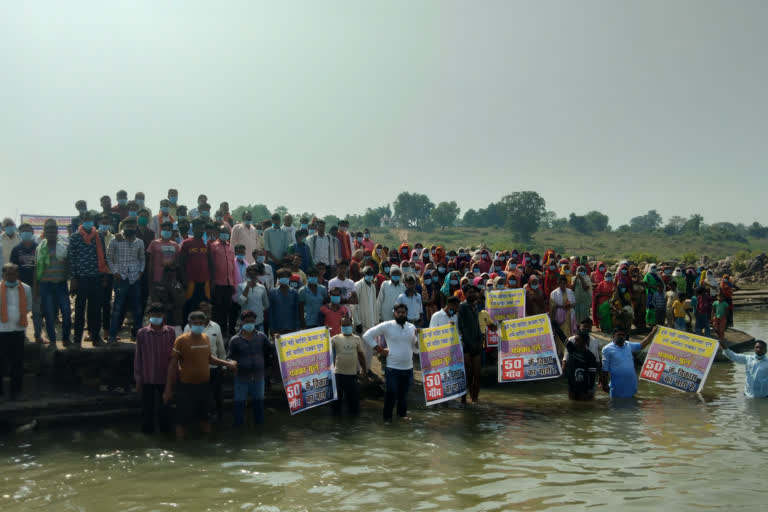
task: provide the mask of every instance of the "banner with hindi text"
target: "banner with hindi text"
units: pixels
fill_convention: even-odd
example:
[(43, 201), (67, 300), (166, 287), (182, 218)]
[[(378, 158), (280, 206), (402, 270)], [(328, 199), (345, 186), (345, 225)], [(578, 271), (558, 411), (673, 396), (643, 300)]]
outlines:
[(498, 352), (498, 382), (527, 381), (559, 377), (563, 373), (556, 349), (549, 317), (543, 314), (524, 318), (504, 321), (500, 325), (501, 336)]
[(421, 367), (426, 402), (428, 406), (459, 397), (466, 394), (467, 385), (462, 348), (455, 325), (451, 323), (445, 326), (423, 329), (419, 331), (419, 343)]
[(698, 392), (702, 389), (717, 352), (718, 342), (713, 339), (665, 327), (659, 327), (652, 343), (648, 348), (647, 355), (640, 374), (640, 378), (649, 381), (684, 392)]
[(72, 216), (54, 216), (44, 215), (22, 214), (20, 216), (20, 223), (27, 223), (32, 226), (35, 236), (39, 238), (43, 233), (43, 229), (45, 221), (50, 218), (56, 220), (59, 235), (63, 237), (69, 237), (69, 230), (72, 220)]
[[(516, 289), (511, 289), (487, 291), (486, 294), (485, 309), (489, 314), (494, 323), (498, 324), (506, 320), (521, 318), (525, 317), (525, 291), (521, 288)], [(500, 337), (500, 330), (492, 331), (487, 328), (486, 337), (486, 347), (497, 347)]]
[(325, 404), (337, 399), (337, 393), (330, 342), (330, 332), (325, 326), (282, 335), (277, 338), (276, 345), (282, 378), (289, 404), (291, 415), (317, 406)]

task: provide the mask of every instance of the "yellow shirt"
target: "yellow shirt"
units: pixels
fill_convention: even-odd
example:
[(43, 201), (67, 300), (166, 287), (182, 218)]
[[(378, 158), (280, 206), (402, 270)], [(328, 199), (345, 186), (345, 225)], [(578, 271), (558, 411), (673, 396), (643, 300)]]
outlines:
[(485, 333), (487, 328), (490, 324), (494, 323), (491, 318), (489, 314), (486, 310), (481, 310), (478, 315), (478, 319), (481, 332)]
[(685, 316), (685, 304), (679, 300), (676, 300), (673, 304), (673, 314), (675, 318), (684, 318)]

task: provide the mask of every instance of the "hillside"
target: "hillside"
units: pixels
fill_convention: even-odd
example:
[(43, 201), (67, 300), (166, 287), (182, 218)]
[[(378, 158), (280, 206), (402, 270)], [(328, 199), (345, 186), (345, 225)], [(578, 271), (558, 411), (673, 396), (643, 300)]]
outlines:
[(483, 243), (494, 249), (526, 249), (541, 253), (550, 247), (564, 255), (590, 255), (602, 260), (615, 261), (635, 255), (651, 255), (659, 260), (692, 261), (705, 255), (713, 259), (719, 259), (745, 252), (757, 253), (768, 252), (768, 238), (748, 238), (744, 241), (721, 239), (708, 235), (668, 235), (662, 232), (636, 233), (605, 232), (585, 235), (570, 229), (539, 231), (534, 237), (534, 242), (528, 246), (515, 240), (511, 232), (498, 228), (479, 229), (473, 228), (452, 228), (427, 232), (410, 231), (398, 229), (375, 228), (371, 230), (374, 241), (393, 248), (405, 241), (412, 243), (419, 241), (426, 245), (440, 245), (447, 248), (476, 247)]

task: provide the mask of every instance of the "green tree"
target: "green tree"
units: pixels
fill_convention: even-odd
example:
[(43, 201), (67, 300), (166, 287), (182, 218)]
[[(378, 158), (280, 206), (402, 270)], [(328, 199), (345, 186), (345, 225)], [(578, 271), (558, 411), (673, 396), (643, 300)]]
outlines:
[(538, 229), (540, 224), (546, 213), (546, 202), (536, 191), (523, 191), (521, 192), (514, 192), (502, 198), (498, 205), (500, 209), (504, 214), (506, 227), (516, 234), (517, 234), (521, 241), (526, 242), (530, 241), (532, 236)]
[(415, 193), (401, 192), (397, 197), (393, 204), (394, 215), (393, 219), (396, 225), (403, 228), (421, 229), (427, 225), (434, 205), (426, 195)]
[(579, 216), (571, 213), (569, 217), (568, 223), (570, 227), (579, 232), (585, 234), (591, 232), (591, 227), (585, 216)]
[(683, 226), (682, 231), (686, 233), (699, 233), (701, 229), (704, 219), (702, 215), (698, 214), (692, 214)]
[(449, 202), (441, 202), (432, 210), (431, 215), (433, 222), (443, 230), (447, 227), (455, 225), (459, 215), (460, 209), (455, 201), (451, 201)]
[(331, 214), (324, 216), (324, 219), (326, 223), (326, 230), (329, 231), (331, 227), (335, 225), (338, 226), (338, 225), (340, 218), (335, 215)]
[(668, 219), (667, 224), (663, 227), (664, 232), (671, 235), (678, 234), (682, 232), (685, 226), (687, 221), (684, 217), (678, 216), (673, 216)]
[(656, 210), (649, 210), (646, 215), (639, 216), (635, 217), (630, 220), (630, 229), (635, 232), (652, 231), (658, 229), (661, 225), (663, 220)]
[(606, 215), (598, 211), (590, 211), (584, 216), (591, 231), (598, 232), (606, 232), (611, 230), (609, 223), (609, 217)]
[(279, 206), (275, 208), (274, 213), (276, 213), (280, 215), (281, 219), (287, 214), (289, 213), (288, 209), (284, 206)]
[(381, 219), (386, 216), (391, 218), (392, 214), (392, 211), (389, 204), (388, 205), (372, 209), (368, 207), (362, 217), (362, 221), (363, 227), (374, 228), (381, 226)]

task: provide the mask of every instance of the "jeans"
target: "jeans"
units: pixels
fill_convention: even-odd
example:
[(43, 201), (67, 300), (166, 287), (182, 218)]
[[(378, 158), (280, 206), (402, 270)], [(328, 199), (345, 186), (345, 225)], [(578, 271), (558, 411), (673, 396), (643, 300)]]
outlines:
[(355, 414), (359, 412), (360, 404), (360, 396), (359, 387), (356, 375), (337, 374), (335, 376), (338, 395), (338, 399), (332, 402), (332, 407), (335, 412), (340, 412), (342, 405), (342, 401), (346, 400), (349, 412)]
[(32, 317), (34, 329), (34, 334), (36, 339), (40, 338), (42, 334), (43, 326), (42, 310), (41, 303), (41, 299), (39, 296), (33, 298), (32, 307)]
[(700, 335), (704, 331), (704, 336), (709, 337), (711, 336), (711, 328), (708, 314), (696, 313), (695, 322), (695, 333)]
[(134, 324), (132, 329), (132, 333), (135, 337), (137, 330), (142, 327), (143, 321), (143, 312), (141, 309), (141, 282), (138, 280), (131, 284), (128, 279), (124, 279), (116, 277), (114, 305), (112, 313), (109, 335), (111, 339), (116, 338), (121, 323), (121, 319), (128, 310), (132, 311), (134, 320)]
[(405, 370), (386, 368), (385, 373), (385, 385), (386, 387), (383, 414), (384, 421), (391, 421), (393, 416), (393, 408), (397, 402), (397, 413), (399, 417), (405, 417), (407, 414), (407, 396), (411, 381), (413, 380), (413, 369), (409, 369)]
[(3, 393), (3, 379), (6, 365), (9, 369), (10, 381), (10, 395), (13, 400), (21, 391), (23, 379), (24, 365), (24, 347), (25, 331), (19, 330), (20, 331), (0, 332), (0, 397)]
[(109, 330), (111, 323), (111, 316), (114, 276), (110, 274), (106, 276), (102, 292), (103, 292), (101, 310), (101, 328), (105, 330)]
[(219, 324), (223, 336), (228, 336), (231, 328), (229, 324), (229, 314), (232, 307), (232, 296), (234, 292), (234, 287), (226, 285), (215, 285), (212, 294), (213, 295), (212, 302), (213, 309), (212, 316), (214, 321)]
[(155, 429), (156, 419), (159, 424), (160, 432), (170, 432), (171, 426), (170, 409), (163, 403), (162, 396), (165, 386), (164, 384), (143, 384), (141, 393), (142, 409), (142, 432), (149, 434), (154, 433)]
[(262, 378), (243, 378), (235, 376), (233, 384), (233, 406), (234, 426), (243, 426), (245, 418), (246, 400), (251, 397), (255, 424), (262, 424), (264, 421), (264, 396), (265, 380)]
[(675, 318), (674, 323), (674, 328), (681, 331), (686, 332), (687, 330), (687, 326), (685, 318)]
[(208, 298), (205, 293), (205, 282), (196, 282), (194, 285), (192, 295), (186, 302), (183, 309), (183, 323), (187, 323), (188, 315), (197, 309), (200, 302), (208, 300)]
[(102, 279), (99, 275), (90, 277), (82, 277), (78, 279), (78, 288), (76, 293), (75, 306), (74, 333), (74, 341), (79, 344), (82, 341), (83, 331), (84, 333), (86, 304), (87, 302), (87, 317), (88, 329), (92, 339), (99, 335), (99, 329), (101, 322), (101, 306), (103, 298), (102, 283)]
[(56, 336), (55, 325), (58, 313), (61, 312), (62, 320), (62, 339), (65, 343), (69, 343), (70, 339), (71, 325), (71, 314), (67, 283), (64, 281), (60, 282), (40, 282), (39, 289), (43, 316), (45, 320), (46, 331), (50, 342), (56, 342)]

